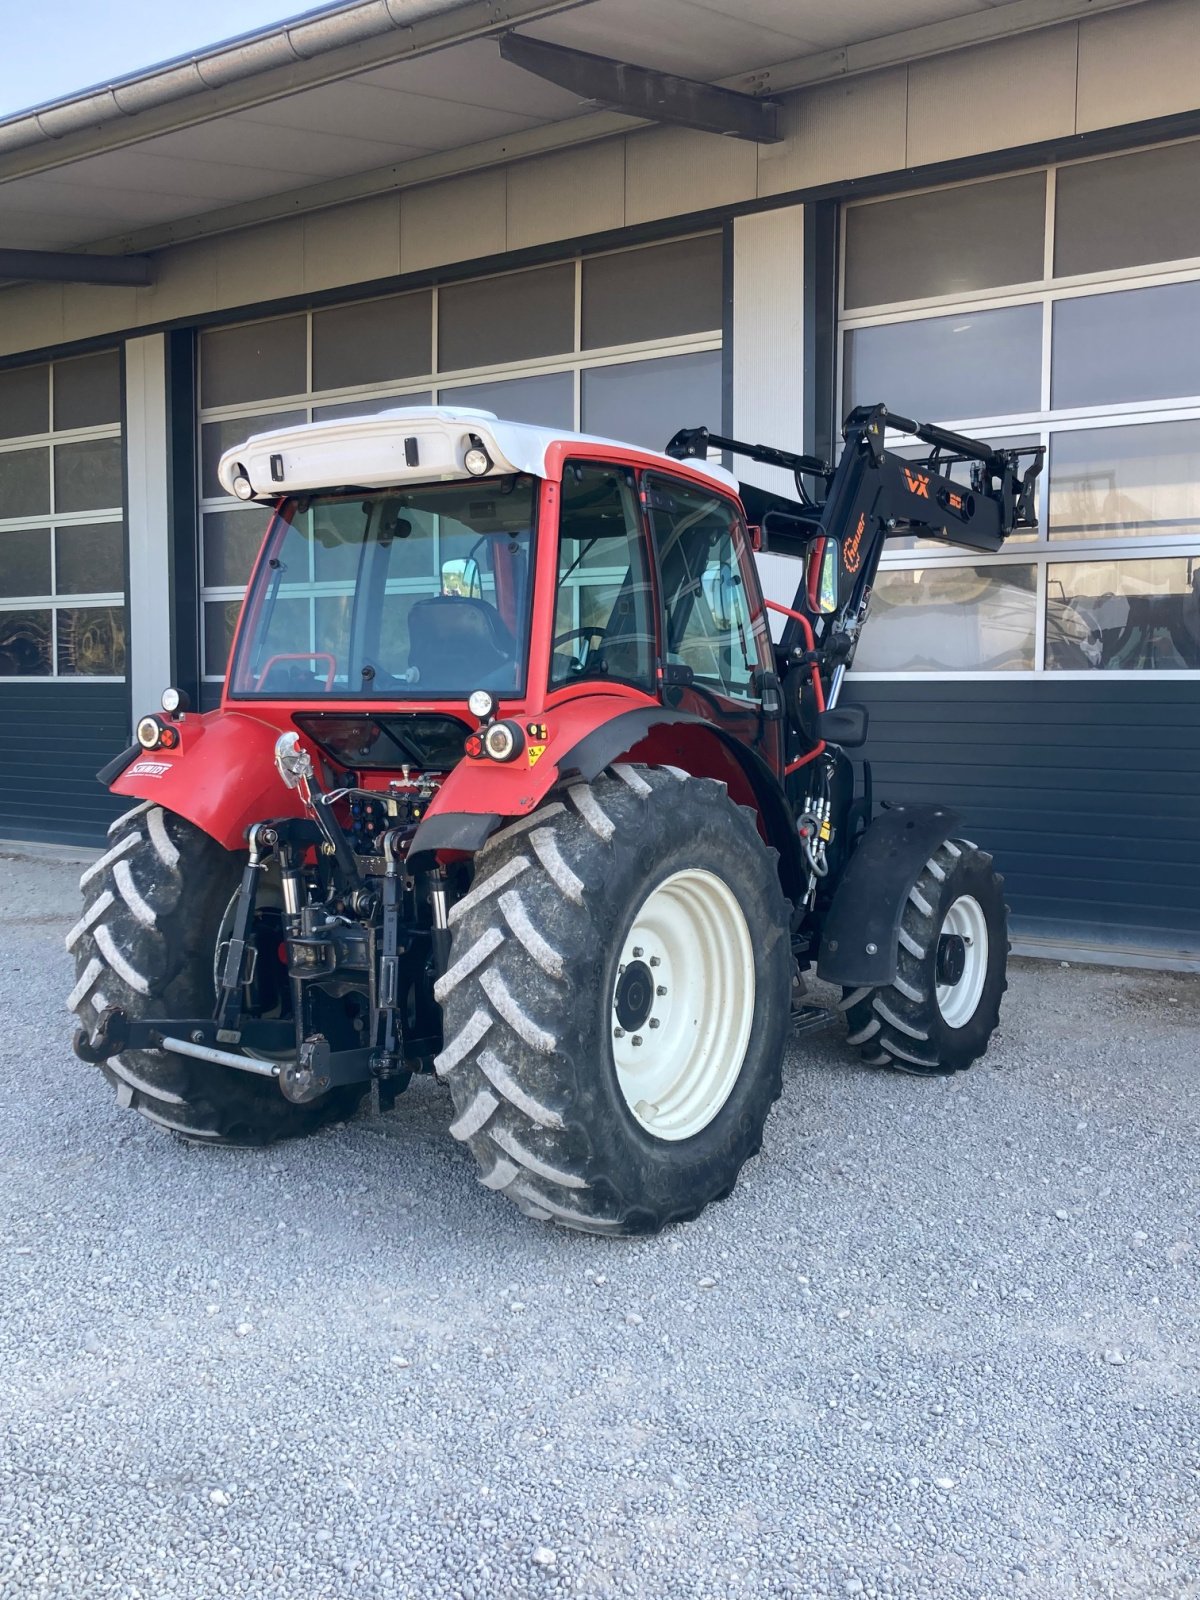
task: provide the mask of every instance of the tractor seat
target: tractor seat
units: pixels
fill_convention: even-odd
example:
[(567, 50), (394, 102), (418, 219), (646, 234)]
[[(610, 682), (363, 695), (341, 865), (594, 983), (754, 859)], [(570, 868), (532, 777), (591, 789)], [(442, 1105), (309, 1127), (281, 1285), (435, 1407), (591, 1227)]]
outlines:
[(445, 595), (418, 600), (409, 611), (409, 667), (419, 670), (419, 682), (442, 691), (469, 690), (488, 686), (487, 679), (502, 668), (514, 666), (516, 642), (494, 607), (482, 599)]

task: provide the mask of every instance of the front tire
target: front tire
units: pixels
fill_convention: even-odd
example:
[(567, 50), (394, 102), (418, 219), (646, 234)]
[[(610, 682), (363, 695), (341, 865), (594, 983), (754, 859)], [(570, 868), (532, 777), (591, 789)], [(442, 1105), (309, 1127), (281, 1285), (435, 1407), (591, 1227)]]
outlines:
[(858, 1047), (863, 1061), (916, 1075), (945, 1075), (966, 1069), (985, 1053), (999, 1020), (999, 1006), (1007, 986), (1006, 965), (1009, 947), (1002, 878), (993, 870), (992, 857), (967, 841), (945, 841), (927, 863), (905, 901), (898, 938), (896, 977), (890, 985), (845, 991), (841, 1006), (847, 1013), (849, 1042)]
[(474, 887), (450, 912), (453, 941), (449, 967), (434, 991), (444, 1011), (446, 1045), (435, 1065), (452, 1092), (456, 1117), (449, 1131), (472, 1149), (485, 1185), (506, 1195), (527, 1215), (584, 1231), (641, 1235), (691, 1217), (732, 1190), (743, 1163), (759, 1149), (766, 1117), (779, 1092), (792, 977), (788, 907), (779, 885), (775, 856), (762, 842), (752, 813), (733, 805), (721, 784), (664, 769), (618, 765), (591, 785), (579, 783), (492, 839), (477, 858)]
[[(183, 818), (145, 801), (117, 820), (110, 830), (111, 847), (81, 876), (86, 911), (67, 937), (67, 949), (75, 954), (77, 980), (67, 1003), (89, 1033), (106, 1007), (119, 1006), (131, 1017), (189, 1018), (211, 1015), (214, 1003), (214, 953), (223, 919), (240, 878), (243, 861)], [(263, 1145), (308, 1133), (354, 1112), (364, 1091), (356, 1086), (335, 1090), (307, 1107), (287, 1101), (273, 1080), (166, 1051), (126, 1051), (99, 1064), (122, 1106), (135, 1109), (155, 1125), (204, 1144)]]

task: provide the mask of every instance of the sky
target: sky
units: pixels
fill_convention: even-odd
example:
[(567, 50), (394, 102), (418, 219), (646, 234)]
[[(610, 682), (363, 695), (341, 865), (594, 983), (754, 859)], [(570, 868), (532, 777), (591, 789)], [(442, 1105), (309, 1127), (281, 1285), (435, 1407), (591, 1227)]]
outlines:
[(321, 0), (40, 0), (0, 0), (0, 117), (67, 95), (316, 8)]

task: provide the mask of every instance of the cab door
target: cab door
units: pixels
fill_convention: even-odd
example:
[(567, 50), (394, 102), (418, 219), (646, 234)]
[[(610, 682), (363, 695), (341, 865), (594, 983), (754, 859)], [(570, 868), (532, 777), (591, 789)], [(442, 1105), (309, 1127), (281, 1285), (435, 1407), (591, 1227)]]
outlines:
[[(764, 680), (774, 669), (769, 632), (743, 518), (737, 505), (723, 496), (666, 473), (645, 472), (641, 479), (642, 499), (657, 567), (661, 610), (661, 668), (664, 699), (672, 706), (705, 718), (755, 750), (778, 776), (783, 770), (782, 725), (777, 711), (768, 717), (763, 708)], [(777, 690), (770, 698), (773, 708), (780, 704)]]

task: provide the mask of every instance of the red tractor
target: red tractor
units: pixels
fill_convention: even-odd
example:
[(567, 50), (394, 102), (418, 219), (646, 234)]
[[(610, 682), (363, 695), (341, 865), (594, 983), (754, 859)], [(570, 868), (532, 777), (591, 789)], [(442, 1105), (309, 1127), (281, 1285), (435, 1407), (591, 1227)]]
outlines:
[[(219, 477), (229, 493), (273, 508), (239, 622), (220, 709), (196, 715), (174, 688), (100, 780), (137, 803), (112, 826), (112, 846), (82, 877), (87, 909), (67, 940), (77, 959), (77, 1054), (101, 1067), (124, 1104), (193, 1141), (251, 1145), (309, 1132), (355, 1111), (366, 1093), (386, 1108), (415, 1072), (436, 1072), (453, 1096), (452, 1134), (471, 1148), (483, 1180), (530, 1216), (612, 1235), (655, 1231), (730, 1193), (744, 1161), (759, 1149), (790, 1029), (829, 1015), (797, 1003), (807, 968), (842, 988), (850, 1041), (870, 1064), (926, 1075), (962, 1070), (986, 1050), (1005, 985), (1007, 938), (1002, 886), (988, 855), (956, 835), (956, 817), (936, 805), (873, 807), (845, 752), (865, 740), (866, 713), (838, 705), (885, 539), (898, 533), (994, 551), (1014, 527), (1031, 525), (1041, 453), (1003, 450), (872, 407), (848, 418), (839, 465), (685, 429), (660, 453), (508, 422), (479, 411), (424, 407), (261, 434), (223, 456)], [(798, 591), (773, 642), (753, 553), (760, 548), (797, 558)], [(709, 455), (716, 448), (791, 470), (795, 498), (745, 489)], [(922, 460), (902, 459), (884, 447), (888, 425), (925, 442)]]

